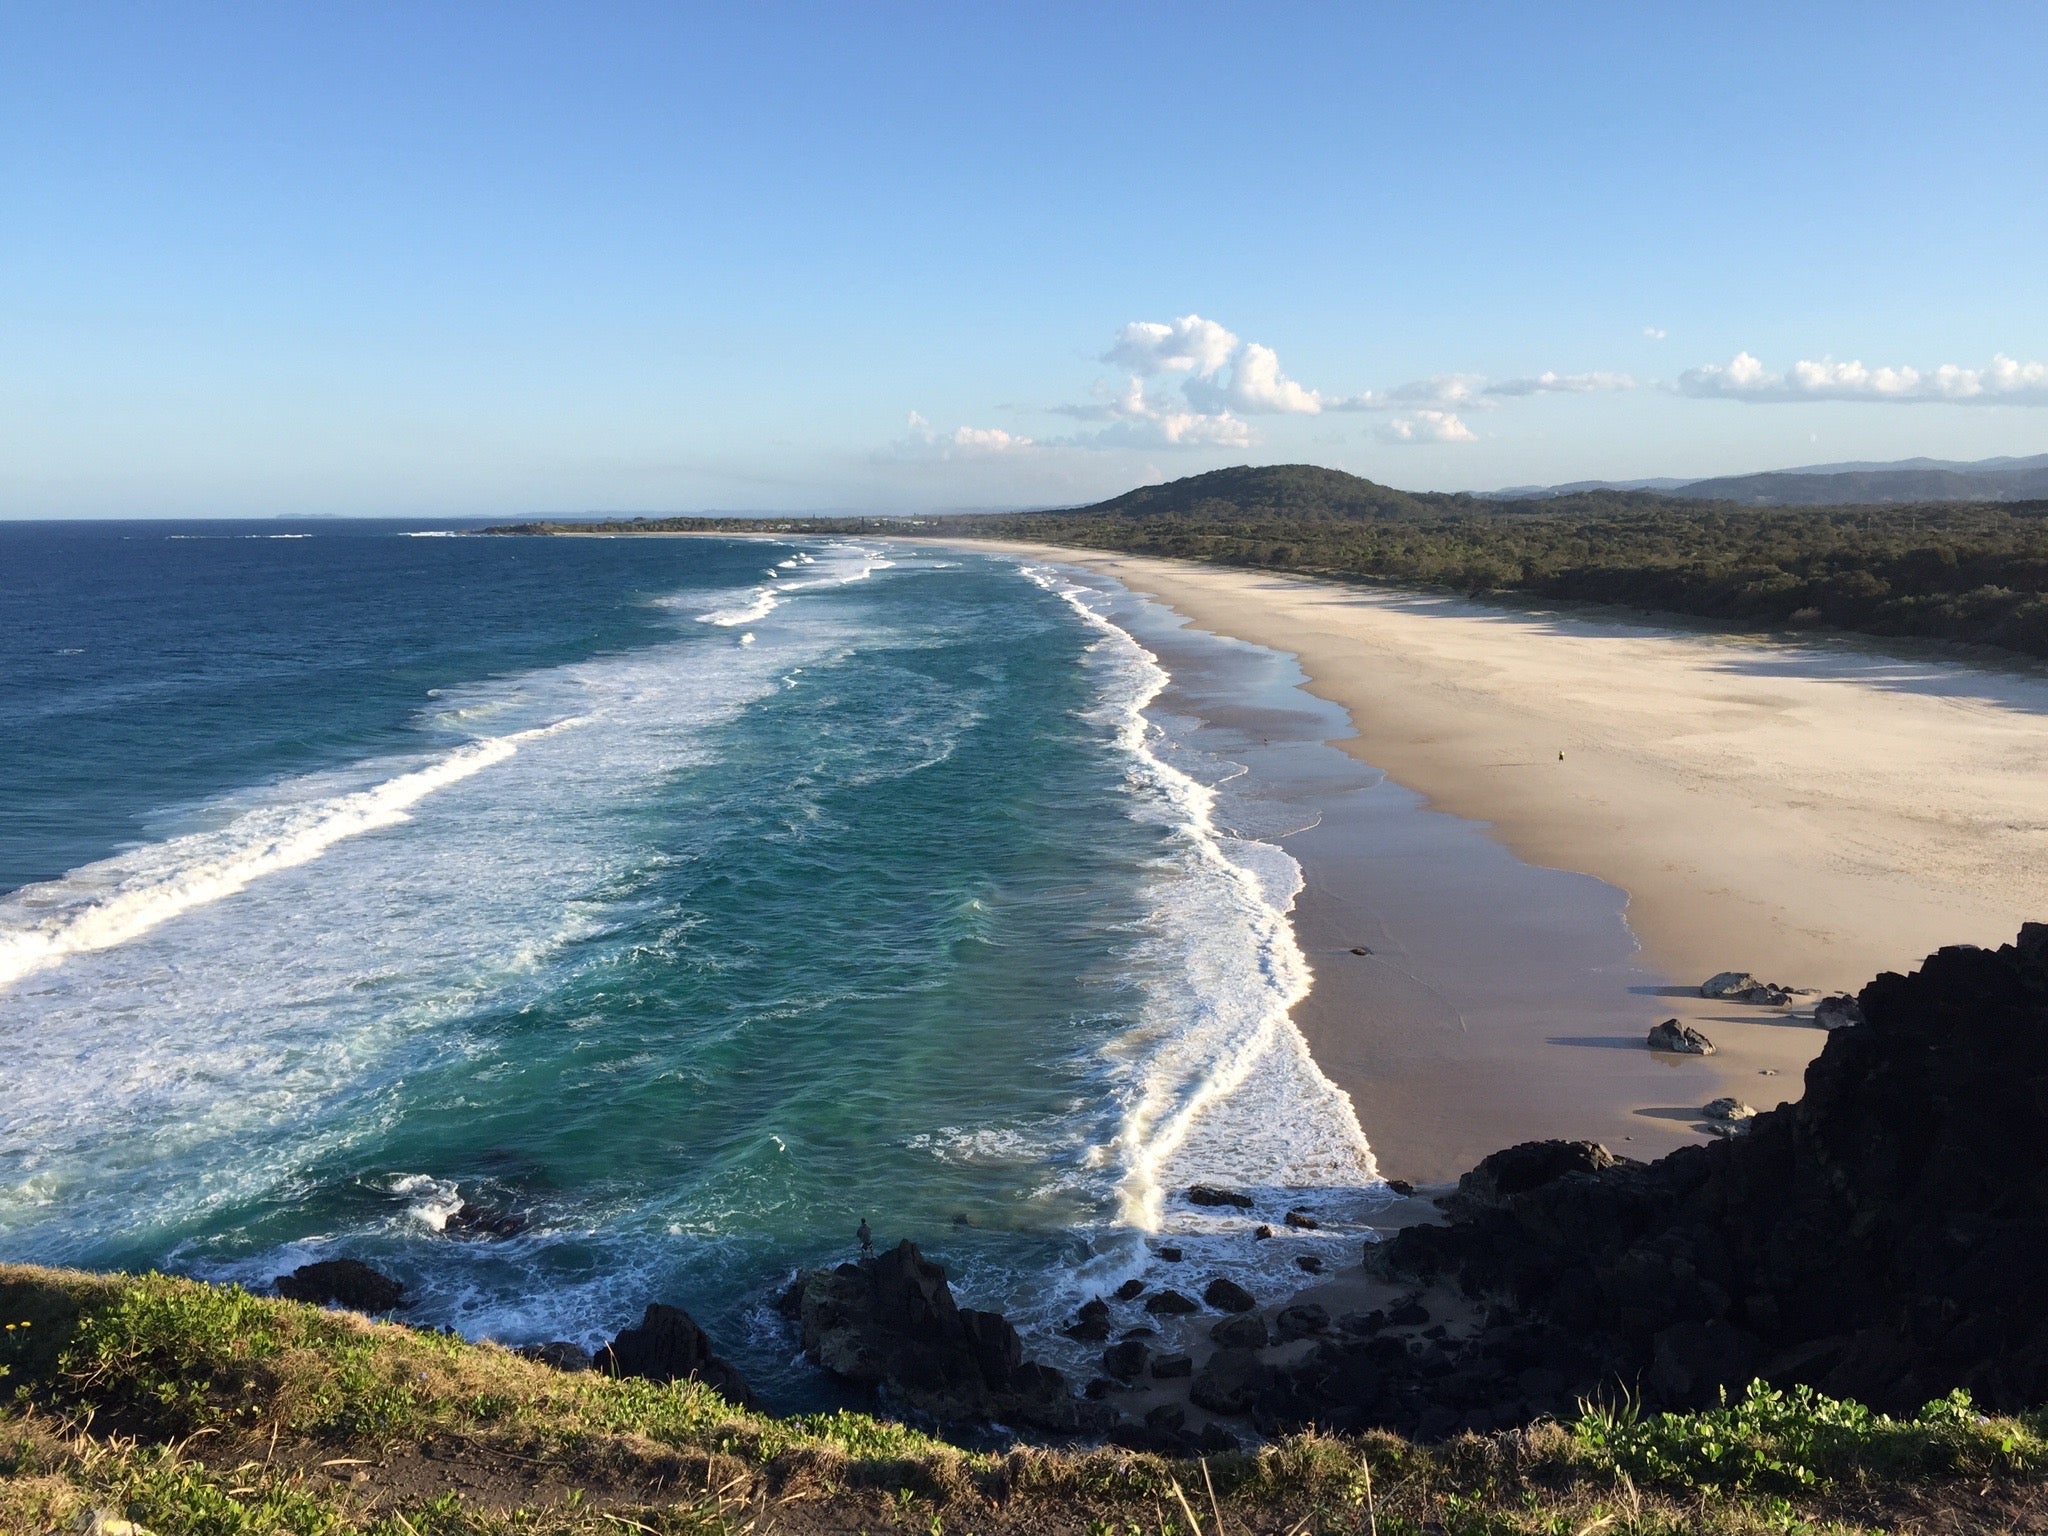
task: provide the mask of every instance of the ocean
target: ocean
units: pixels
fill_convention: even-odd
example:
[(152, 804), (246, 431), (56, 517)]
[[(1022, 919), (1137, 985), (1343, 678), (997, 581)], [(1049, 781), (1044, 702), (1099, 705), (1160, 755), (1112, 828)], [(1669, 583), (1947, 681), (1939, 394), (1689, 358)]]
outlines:
[[(1349, 1101), (1320, 1074), (1287, 1014), (1311, 981), (1288, 916), (1302, 876), (1241, 762), (1206, 751), (1159, 701), (1168, 674), (1137, 634), (1144, 602), (1104, 580), (1017, 557), (874, 539), (502, 538), (388, 522), (0, 524), (0, 1258), (106, 1268), (155, 1268), (256, 1286), (317, 1257), (361, 1257), (408, 1284), (408, 1321), (513, 1343), (605, 1339), (656, 1299), (686, 1306), (777, 1407), (832, 1402), (771, 1305), (795, 1268), (849, 1258), (860, 1220), (946, 1263), (962, 1302), (1008, 1311), (1035, 1355), (1081, 1372), (1087, 1358), (1057, 1327), (1081, 1301), (1132, 1276), (1189, 1287), (1226, 1272), (1272, 1295), (1303, 1254), (1349, 1255), (1384, 1189)], [(1312, 1205), (1324, 1226), (1264, 1245), (1178, 1196), (1200, 1180)], [(524, 1225), (495, 1237), (449, 1221), (464, 1202)]]

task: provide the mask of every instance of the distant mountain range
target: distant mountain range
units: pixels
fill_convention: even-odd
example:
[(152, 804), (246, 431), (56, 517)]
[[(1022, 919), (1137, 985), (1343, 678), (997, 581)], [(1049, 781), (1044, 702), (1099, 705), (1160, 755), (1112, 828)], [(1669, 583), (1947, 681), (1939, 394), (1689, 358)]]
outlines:
[(1495, 500), (1536, 500), (1601, 490), (1648, 491), (1676, 497), (1733, 501), (1753, 505), (1862, 505), (1940, 501), (2014, 501), (2048, 499), (2048, 453), (2029, 457), (2008, 456), (1968, 462), (1916, 458), (1892, 462), (1850, 462), (1807, 466), (1761, 473), (1694, 480), (1664, 478), (1621, 481), (1583, 481), (1551, 486), (1518, 486), (1479, 495)]

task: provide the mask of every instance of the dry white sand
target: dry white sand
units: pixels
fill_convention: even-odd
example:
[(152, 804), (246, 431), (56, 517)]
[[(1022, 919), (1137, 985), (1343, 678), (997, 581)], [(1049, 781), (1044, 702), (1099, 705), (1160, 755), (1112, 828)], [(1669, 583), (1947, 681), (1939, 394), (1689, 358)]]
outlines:
[(2009, 941), (2022, 920), (2048, 919), (2048, 675), (1897, 657), (1852, 645), (1695, 633), (1576, 613), (1531, 611), (1184, 563), (1061, 550), (1061, 558), (1105, 572), (1171, 605), (1202, 627), (1294, 653), (1309, 676), (1308, 690), (1347, 707), (1360, 735), (1346, 747), (1451, 812), (1484, 821), (1523, 859), (1592, 874), (1629, 892), (1629, 919), (1653, 963), (1683, 981), (1733, 967), (1794, 985), (1853, 990), (1882, 969), (1906, 969), (1942, 943)]

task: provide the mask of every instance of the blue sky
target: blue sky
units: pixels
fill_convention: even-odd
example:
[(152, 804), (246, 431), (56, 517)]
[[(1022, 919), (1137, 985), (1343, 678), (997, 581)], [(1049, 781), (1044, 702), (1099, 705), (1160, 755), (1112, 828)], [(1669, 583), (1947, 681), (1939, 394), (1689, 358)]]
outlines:
[(933, 507), (1071, 502), (1227, 463), (1314, 460), (1417, 489), (1730, 472), (1828, 460), (2048, 452), (2048, 6), (2020, 5), (685, 6), (0, 4), (0, 515), (484, 514), (586, 509)]

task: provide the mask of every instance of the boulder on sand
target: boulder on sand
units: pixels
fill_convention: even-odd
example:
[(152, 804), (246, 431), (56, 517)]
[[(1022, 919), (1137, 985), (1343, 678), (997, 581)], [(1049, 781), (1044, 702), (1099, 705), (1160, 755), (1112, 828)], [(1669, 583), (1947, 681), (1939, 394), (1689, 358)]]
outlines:
[(1263, 1319), (1255, 1313), (1246, 1313), (1228, 1317), (1212, 1326), (1209, 1337), (1222, 1349), (1255, 1350), (1265, 1348), (1270, 1341), (1267, 1326)]
[(1234, 1313), (1250, 1312), (1257, 1307), (1256, 1298), (1243, 1287), (1225, 1277), (1218, 1277), (1211, 1280), (1204, 1292), (1203, 1300), (1210, 1306), (1218, 1310)]
[(1755, 1108), (1733, 1097), (1720, 1097), (1702, 1106), (1702, 1114), (1709, 1120), (1727, 1123), (1737, 1123), (1751, 1120), (1759, 1113)]
[(595, 1368), (613, 1376), (632, 1376), (663, 1382), (693, 1379), (704, 1383), (738, 1406), (752, 1406), (754, 1396), (738, 1369), (715, 1354), (704, 1331), (684, 1309), (660, 1303), (649, 1304), (638, 1327), (624, 1329), (592, 1360)]
[(290, 1300), (371, 1314), (391, 1311), (403, 1305), (404, 1284), (355, 1259), (337, 1259), (306, 1264), (273, 1281), (279, 1295)]
[(942, 1269), (907, 1240), (872, 1261), (801, 1273), (780, 1302), (782, 1312), (798, 1321), (806, 1356), (842, 1381), (875, 1389), (892, 1401), (944, 1423), (1004, 1423), (1065, 1433), (1107, 1426), (1110, 1414), (1073, 1396), (1059, 1371), (1024, 1359), (1017, 1331), (1001, 1314), (957, 1307)]
[(1705, 999), (1732, 1001), (1771, 1006), (1781, 1006), (1790, 1001), (1791, 989), (1761, 981), (1746, 972), (1725, 971), (1712, 976), (1699, 987), (1700, 995)]
[(1695, 1028), (1683, 1025), (1677, 1018), (1670, 1018), (1655, 1026), (1648, 1032), (1647, 1043), (1649, 1049), (1654, 1051), (1705, 1056), (1715, 1054), (1715, 1047), (1709, 1038)]

